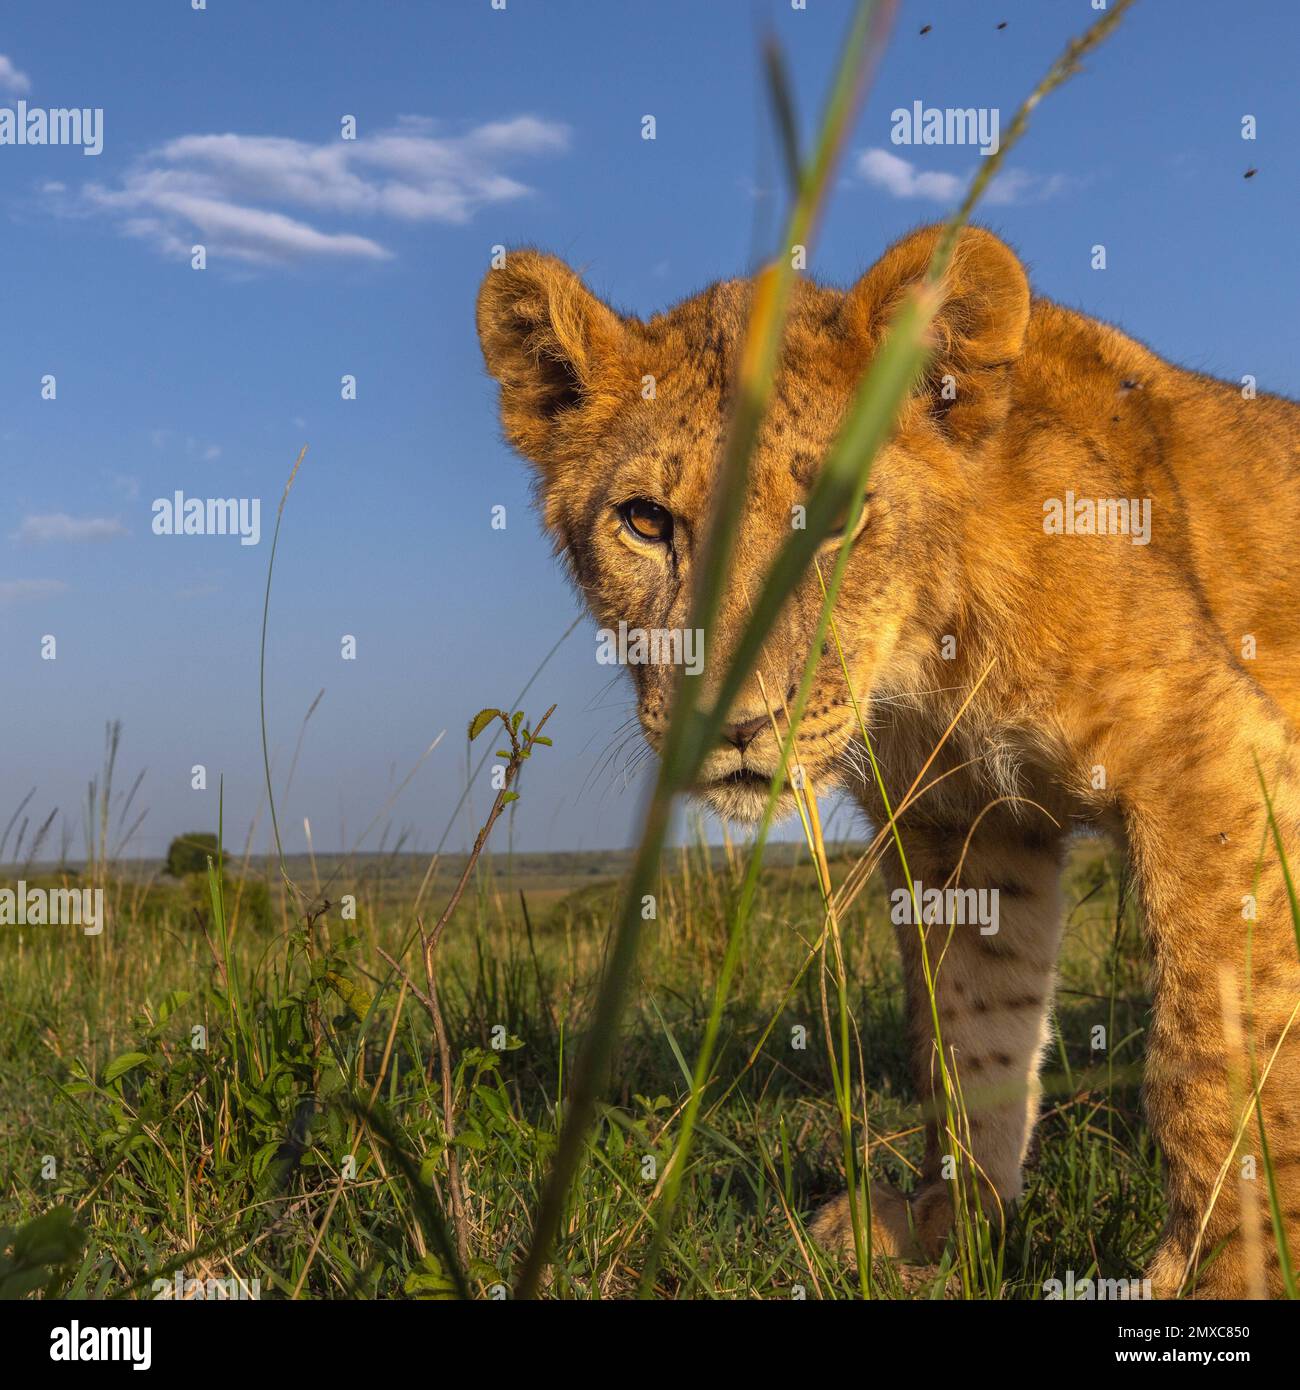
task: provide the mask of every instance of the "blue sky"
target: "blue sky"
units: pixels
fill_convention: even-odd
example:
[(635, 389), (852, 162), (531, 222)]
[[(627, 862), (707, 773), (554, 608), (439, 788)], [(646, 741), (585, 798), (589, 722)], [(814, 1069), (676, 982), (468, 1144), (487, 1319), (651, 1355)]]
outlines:
[[(744, 272), (778, 225), (780, 183), (755, 53), (769, 23), (785, 46), (805, 129), (811, 126), (850, 11), (847, 2), (534, 0), (373, 3), (315, 0), (103, 3), (14, 1), (0, 20), (0, 105), (103, 107), (104, 150), (0, 146), (5, 262), (0, 368), (0, 647), (4, 655), (0, 825), (32, 786), (31, 817), (60, 808), (79, 853), (85, 784), (100, 762), (105, 720), (123, 720), (122, 777), (148, 769), (137, 803), (150, 808), (135, 849), (158, 855), (175, 832), (215, 825), (217, 776), (224, 773), (228, 840), (240, 844), (263, 792), (256, 672), (262, 598), (275, 506), (298, 447), (310, 447), (289, 504), (275, 576), (268, 681), (270, 736), (281, 787), (303, 715), (323, 687), (281, 815), (288, 849), (300, 849), (308, 816), (318, 850), (350, 847), (441, 729), (448, 733), (384, 818), (426, 848), (439, 837), (466, 776), (464, 723), (476, 708), (509, 700), (578, 612), (530, 510), (527, 469), (502, 443), (473, 328), (473, 298), (494, 244), (535, 243), (569, 258), (618, 307), (646, 315), (720, 277)], [(1083, 74), (1041, 107), (998, 198), (980, 217), (1021, 250), (1038, 292), (1118, 324), (1178, 363), (1300, 395), (1294, 316), (1299, 6), (1144, 0)], [(942, 215), (979, 158), (970, 148), (890, 146), (890, 111), (913, 105), (1000, 107), (1004, 123), (1065, 41), (1094, 17), (1086, 0), (934, 0), (906, 5), (852, 141), (811, 268), (823, 279), (847, 284), (898, 234)], [(594, 624), (584, 619), (535, 684), (529, 709), (556, 702), (555, 749), (533, 762), (516, 815), (515, 844), (529, 849), (608, 848), (630, 842), (640, 799), (603, 757), (631, 708), (628, 690), (595, 661)], [(151, 502), (174, 493), (262, 498), (263, 540), (153, 535)], [(208, 246), (207, 270), (190, 268), (191, 244)], [(208, 791), (190, 789), (192, 765), (209, 769)], [(1105, 272), (1089, 268), (1094, 243), (1108, 247)], [(343, 374), (357, 377), (357, 400), (339, 399)], [(1240, 139), (1244, 114), (1257, 117), (1258, 139)], [(356, 637), (357, 660), (340, 659), (342, 635)], [(656, 116), (656, 140), (641, 139), (643, 115)], [(356, 117), (357, 141), (339, 138), (346, 115)], [(57, 399), (40, 399), (44, 375), (56, 377)], [(507, 507), (504, 532), (489, 525), (494, 505)]]

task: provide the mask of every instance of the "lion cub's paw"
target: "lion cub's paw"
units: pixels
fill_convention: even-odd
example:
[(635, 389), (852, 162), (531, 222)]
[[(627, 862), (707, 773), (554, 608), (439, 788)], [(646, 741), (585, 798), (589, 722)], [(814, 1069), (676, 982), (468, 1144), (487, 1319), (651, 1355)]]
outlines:
[[(914, 1227), (907, 1199), (894, 1188), (873, 1183), (871, 1187), (872, 1243), (873, 1254), (915, 1263), (927, 1263), (927, 1256)], [(855, 1255), (849, 1195), (846, 1191), (823, 1205), (810, 1223), (809, 1232), (822, 1248), (847, 1253), (851, 1259)]]

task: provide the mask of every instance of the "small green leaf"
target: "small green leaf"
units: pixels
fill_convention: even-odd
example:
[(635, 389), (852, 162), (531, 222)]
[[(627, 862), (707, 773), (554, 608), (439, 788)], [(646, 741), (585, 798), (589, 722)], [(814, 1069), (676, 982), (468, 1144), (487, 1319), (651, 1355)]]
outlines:
[(552, 746), (552, 742), (551, 737), (539, 735), (532, 740), (536, 744), (547, 746)]
[(158, 1033), (177, 1009), (183, 1007), (192, 996), (190, 991), (178, 989), (170, 992), (160, 1001), (157, 1014), (157, 1022), (150, 1031), (151, 1037)]
[(504, 793), (502, 797), (502, 804), (504, 805), (519, 799), (519, 794), (516, 792), (510, 791)]
[(437, 1256), (431, 1252), (424, 1255), (417, 1266), (408, 1273), (404, 1283), (404, 1293), (413, 1298), (423, 1300), (447, 1300), (456, 1298), (456, 1286)]
[(500, 716), (500, 711), (494, 708), (484, 708), (478, 712), (470, 722), (468, 728), (468, 737), (471, 742), (479, 736), (487, 726)]
[(266, 1099), (254, 1093), (247, 1093), (242, 1097), (245, 1108), (258, 1119), (269, 1124), (274, 1122), (275, 1114), (273, 1107)]
[(141, 1052), (129, 1052), (120, 1055), (107, 1065), (103, 1074), (103, 1083), (108, 1084), (134, 1068), (150, 1060), (149, 1055)]
[(352, 1011), (360, 1020), (367, 1016), (372, 1006), (372, 997), (370, 993), (338, 971), (328, 970), (323, 975), (324, 982)]
[(279, 1149), (280, 1145), (279, 1140), (266, 1143), (254, 1154), (250, 1166), (250, 1175), (256, 1181), (266, 1170), (272, 1159)]

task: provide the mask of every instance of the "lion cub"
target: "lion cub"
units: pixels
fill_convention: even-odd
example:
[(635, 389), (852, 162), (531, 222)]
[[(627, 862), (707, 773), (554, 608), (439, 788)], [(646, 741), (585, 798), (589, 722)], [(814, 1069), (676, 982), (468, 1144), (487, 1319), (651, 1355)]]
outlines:
[[(1272, 799), (1278, 843), (1300, 873), (1300, 406), (1176, 368), (1114, 329), (1032, 295), (1019, 258), (990, 232), (968, 229), (957, 246), (931, 364), (878, 459), (834, 619), (890, 797), (897, 803), (969, 700), (899, 824), (910, 880), (927, 888), (985, 893), (997, 916), (925, 927), (943, 1047), (969, 1106), (969, 1143), (995, 1217), (1014, 1203), (1035, 1115), (1063, 920), (1059, 883), (1065, 839), (1081, 827), (1107, 830), (1125, 846), (1138, 884), (1153, 965), (1155, 1005), (1146, 1045), (1145, 1106), (1167, 1163), (1168, 1224), (1149, 1271), (1156, 1292), (1230, 1296), (1281, 1285), (1257, 1124), (1240, 1097), (1253, 1066), (1289, 1249), (1300, 1250), (1300, 955), (1263, 787)], [(608, 308), (558, 259), (521, 250), (487, 275), (478, 301), (478, 330), (508, 439), (535, 464), (544, 521), (602, 627), (683, 631), (728, 418), (750, 283), (722, 282), (646, 322)], [(928, 266), (936, 228), (905, 237), (846, 292), (801, 281), (794, 295), (775, 392), (754, 459), (735, 567), (699, 679), (711, 690), (897, 304)], [(814, 787), (839, 782), (884, 823), (837, 652), (822, 651), (798, 755)], [(696, 790), (718, 814), (743, 820), (759, 815), (779, 747), (757, 679), (740, 697)], [(933, 1259), (954, 1220), (939, 1128), (930, 1123), (921, 1182), (909, 1200), (885, 1187), (872, 1195), (877, 1250)], [(788, 602), (759, 663), (768, 697), (776, 702), (800, 680), (821, 600), (813, 574)], [(916, 925), (899, 926), (917, 1090), (933, 1118), (938, 1056)], [(668, 662), (629, 665), (646, 739), (659, 746), (676, 673)], [(813, 1229), (829, 1244), (849, 1243), (846, 1198), (820, 1212)], [(901, 863), (886, 863), (891, 891), (907, 884)], [(1261, 1180), (1238, 1181), (1249, 1154)]]

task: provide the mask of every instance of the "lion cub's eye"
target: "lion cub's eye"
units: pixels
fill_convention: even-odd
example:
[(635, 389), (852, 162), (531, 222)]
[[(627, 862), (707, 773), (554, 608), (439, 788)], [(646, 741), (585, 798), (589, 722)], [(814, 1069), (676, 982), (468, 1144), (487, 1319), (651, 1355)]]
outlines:
[[(842, 539), (849, 519), (847, 512), (838, 519), (838, 524), (827, 534), (826, 541), (828, 543)], [(859, 528), (867, 512), (873, 497), (873, 493), (869, 491), (864, 495), (863, 508), (859, 515)]]
[(618, 510), (624, 524), (634, 535), (643, 540), (669, 543), (672, 533), (672, 517), (670, 512), (659, 504), (644, 498), (634, 498), (623, 504)]

